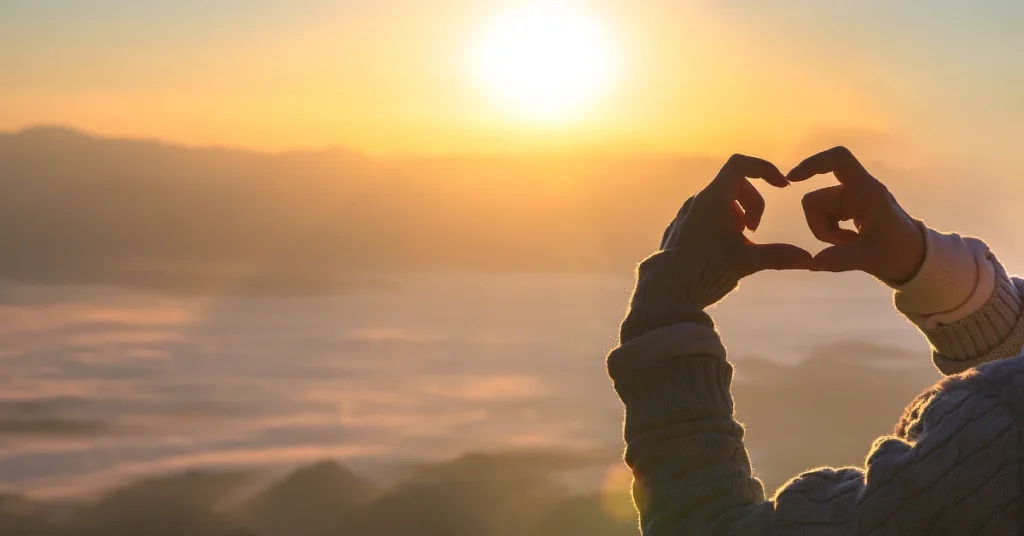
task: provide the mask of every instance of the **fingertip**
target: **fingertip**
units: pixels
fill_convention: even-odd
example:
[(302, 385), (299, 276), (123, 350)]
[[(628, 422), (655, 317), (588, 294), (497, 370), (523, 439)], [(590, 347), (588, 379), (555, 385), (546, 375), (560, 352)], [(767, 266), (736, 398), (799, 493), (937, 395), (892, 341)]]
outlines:
[(784, 177), (790, 182), (800, 182), (809, 179), (815, 174), (807, 170), (806, 161), (800, 163), (789, 171)]
[(810, 270), (813, 265), (813, 255), (801, 248), (794, 258), (794, 269), (799, 269)]
[(782, 188), (789, 186), (789, 180), (783, 175), (781, 171), (776, 168), (769, 178), (765, 178), (769, 183), (777, 187)]
[(824, 249), (816, 254), (813, 259), (815, 267), (822, 271), (840, 273), (859, 269), (859, 249), (854, 245), (836, 245)]

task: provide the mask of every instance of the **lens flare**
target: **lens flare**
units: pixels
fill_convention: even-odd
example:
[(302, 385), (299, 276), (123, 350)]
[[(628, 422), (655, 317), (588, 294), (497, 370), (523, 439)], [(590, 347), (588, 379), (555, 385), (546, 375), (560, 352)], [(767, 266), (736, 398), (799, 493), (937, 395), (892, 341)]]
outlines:
[(630, 493), (633, 477), (631, 471), (621, 462), (609, 467), (605, 474), (601, 485), (600, 494), (602, 508), (609, 518), (624, 522), (637, 519), (637, 512)]

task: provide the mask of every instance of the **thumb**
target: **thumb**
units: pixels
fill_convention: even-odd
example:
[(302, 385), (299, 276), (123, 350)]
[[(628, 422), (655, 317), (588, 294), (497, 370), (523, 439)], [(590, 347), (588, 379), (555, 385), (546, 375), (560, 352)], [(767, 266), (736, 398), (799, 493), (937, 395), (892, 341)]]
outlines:
[(811, 271), (844, 272), (858, 270), (862, 269), (862, 261), (863, 257), (858, 244), (845, 244), (828, 247), (822, 250), (813, 257)]
[(812, 261), (812, 257), (810, 253), (803, 249), (790, 244), (747, 244), (745, 258), (740, 264), (744, 277), (765, 270), (787, 270), (810, 269)]

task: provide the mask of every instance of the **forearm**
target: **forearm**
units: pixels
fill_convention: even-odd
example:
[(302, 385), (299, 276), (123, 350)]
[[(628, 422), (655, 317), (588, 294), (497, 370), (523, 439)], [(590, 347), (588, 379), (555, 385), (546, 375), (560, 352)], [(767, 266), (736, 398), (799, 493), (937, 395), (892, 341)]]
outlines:
[(764, 499), (760, 482), (753, 478), (742, 438), (744, 429), (734, 420), (730, 388), (732, 368), (725, 359), (725, 352), (713, 328), (695, 324), (677, 324), (653, 331), (619, 347), (608, 356), (608, 368), (616, 389), (625, 406), (626, 461), (635, 475), (634, 493), (644, 535), (714, 534), (712, 527), (721, 522), (723, 513), (759, 503)]
[[(734, 287), (736, 282), (705, 259), (695, 259), (680, 251), (663, 251), (644, 261), (639, 268), (637, 286), (622, 331), (622, 344), (608, 355), (608, 371), (625, 406), (626, 461), (635, 474), (634, 493), (644, 535), (716, 534), (732, 518), (751, 517), (750, 507), (764, 503), (762, 484), (753, 477), (743, 441), (743, 428), (733, 418), (733, 404), (730, 390), (732, 368), (726, 359), (725, 349), (702, 306), (714, 303)], [(754, 524), (767, 524), (767, 518)]]
[(636, 285), (625, 317), (620, 328), (620, 343), (624, 344), (646, 333), (671, 325), (683, 323), (693, 323), (713, 328), (713, 322), (703, 309), (721, 299), (737, 285), (738, 277), (732, 274), (728, 264), (706, 255), (697, 255), (678, 249), (661, 250), (639, 263), (636, 274)]

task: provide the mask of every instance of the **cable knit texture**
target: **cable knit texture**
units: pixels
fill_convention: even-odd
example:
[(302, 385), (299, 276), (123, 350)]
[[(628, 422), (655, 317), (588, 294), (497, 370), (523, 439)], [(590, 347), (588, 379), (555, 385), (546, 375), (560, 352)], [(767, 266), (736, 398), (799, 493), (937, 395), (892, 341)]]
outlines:
[(706, 256), (692, 255), (680, 249), (670, 249), (657, 252), (641, 262), (637, 270), (637, 284), (631, 299), (630, 313), (621, 325), (620, 340), (627, 341), (639, 335), (667, 325), (684, 322), (697, 323), (712, 327), (714, 322), (702, 311), (705, 307), (722, 299), (737, 286), (739, 279), (726, 262)]
[[(706, 325), (659, 320), (657, 311), (671, 311), (673, 296), (694, 296), (693, 291), (659, 290), (662, 280), (677, 285), (698, 285), (716, 278), (694, 279), (688, 283), (642, 266), (639, 275), (644, 297), (634, 300), (625, 322), (652, 328), (627, 338), (608, 355), (608, 371), (625, 406), (626, 461), (634, 473), (634, 500), (640, 513), (641, 530), (646, 536), (719, 535), (1020, 535), (1024, 529), (1024, 480), (1022, 460), (1024, 405), (1024, 357), (1016, 357), (1024, 343), (1024, 321), (1021, 314), (1022, 282), (1009, 280), (999, 266), (1000, 281), (986, 304), (965, 319), (926, 333), (936, 348), (936, 362), (945, 372), (959, 372), (927, 390), (910, 404), (891, 436), (881, 437), (871, 447), (863, 468), (819, 468), (793, 478), (772, 498), (766, 498), (762, 484), (754, 478), (743, 440), (743, 427), (734, 420), (730, 386), (733, 371), (715, 329)], [(699, 302), (679, 306), (691, 311)], [(969, 370), (978, 361), (994, 361)]]
[(926, 230), (927, 254), (919, 273), (907, 284), (896, 287), (895, 304), (898, 310), (923, 331), (932, 345), (934, 363), (944, 374), (954, 374), (986, 362), (1017, 355), (1024, 344), (1024, 328), (1018, 320), (1024, 309), (1024, 281), (1011, 279), (985, 243), (975, 238), (963, 238), (955, 234), (946, 234)]
[(1009, 278), (1002, 267), (997, 262), (996, 285), (991, 298), (975, 313), (954, 323), (924, 331), (933, 347), (935, 364), (943, 373), (950, 374), (959, 372), (986, 362), (1017, 355), (1024, 344), (1024, 326), (1019, 321), (1022, 310), (1022, 280)]

